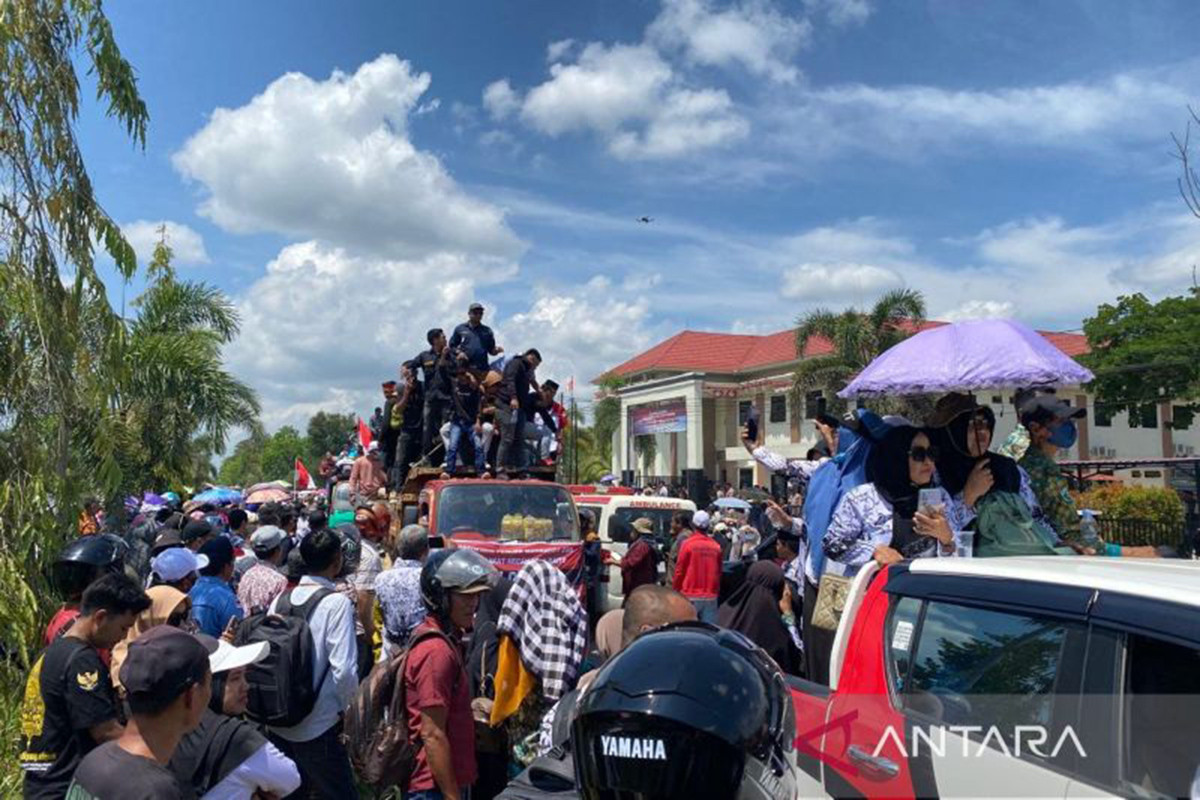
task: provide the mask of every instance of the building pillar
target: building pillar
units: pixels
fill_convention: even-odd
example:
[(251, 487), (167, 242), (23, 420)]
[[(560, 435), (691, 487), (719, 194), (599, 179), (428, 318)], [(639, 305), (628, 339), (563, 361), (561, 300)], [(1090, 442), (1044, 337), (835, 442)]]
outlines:
[(702, 385), (700, 381), (694, 381), (689, 393), (685, 397), (685, 401), (687, 417), (686, 442), (686, 469), (704, 469), (703, 437), (704, 429), (704, 415), (702, 391)]
[[(1078, 433), (1077, 440), (1078, 460), (1090, 460), (1089, 431), (1089, 427), (1088, 423), (1089, 417), (1086, 415), (1077, 421), (1077, 429)], [(1075, 396), (1075, 407), (1079, 408), (1088, 409), (1088, 400), (1087, 395), (1081, 394)]]
[(788, 410), (790, 429), (790, 439), (791, 443), (795, 444), (800, 442), (802, 437), (801, 424), (803, 415), (789, 397)]
[(618, 431), (619, 439), (613, 449), (613, 474), (619, 477), (624, 469), (628, 469), (630, 455), (629, 416), (629, 410), (624, 397), (620, 397), (620, 423)]

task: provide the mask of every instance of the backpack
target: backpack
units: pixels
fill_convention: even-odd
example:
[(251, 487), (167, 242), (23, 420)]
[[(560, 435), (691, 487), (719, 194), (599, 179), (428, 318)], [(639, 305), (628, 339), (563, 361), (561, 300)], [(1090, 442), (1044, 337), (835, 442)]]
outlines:
[(417, 756), (424, 743), (420, 740), (409, 739), (404, 675), (409, 655), (418, 643), (426, 639), (441, 638), (450, 647), (461, 673), (461, 665), (455, 645), (441, 630), (423, 625), (415, 631), (406, 647), (387, 661), (377, 664), (359, 687), (355, 699), (344, 715), (342, 739), (355, 772), (361, 781), (378, 790), (394, 786), (406, 788), (415, 769)]
[(308, 620), (316, 607), (324, 598), (335, 593), (332, 589), (320, 588), (302, 605), (294, 606), (290, 602), (291, 592), (286, 592), (279, 597), (275, 613), (264, 612), (247, 618), (240, 625), (234, 641), (237, 646), (269, 642), (269, 652), (266, 658), (247, 667), (246, 677), (250, 687), (247, 716), (258, 723), (274, 727), (291, 727), (298, 724), (312, 712), (321, 687), (328, 676), (330, 665), (327, 660), (319, 680), (314, 684), (315, 667), (314, 642)]
[(1070, 548), (1054, 546), (1052, 536), (1039, 521), (1034, 520), (1026, 503), (1016, 493), (992, 491), (985, 495), (976, 505), (974, 556), (983, 557), (1075, 554)]

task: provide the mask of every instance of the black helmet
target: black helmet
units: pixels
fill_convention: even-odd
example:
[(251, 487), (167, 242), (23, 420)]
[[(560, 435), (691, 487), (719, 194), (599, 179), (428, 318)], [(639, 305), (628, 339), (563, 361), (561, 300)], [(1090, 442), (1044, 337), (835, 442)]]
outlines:
[(342, 523), (332, 529), (334, 533), (338, 535), (341, 541), (343, 560), (341, 575), (347, 575), (357, 571), (360, 563), (362, 550), (361, 535), (355, 526), (350, 523)]
[(604, 665), (580, 700), (572, 735), (577, 784), (586, 800), (653, 800), (680, 797), (749, 800), (794, 797), (797, 792), (794, 713), (789, 691), (775, 662), (741, 634), (697, 621), (671, 624), (644, 635)]
[(498, 572), (488, 559), (476, 551), (466, 548), (440, 549), (429, 555), (421, 571), (420, 584), (422, 597), (428, 608), (436, 614), (448, 612), (447, 595), (449, 591), (485, 591), (490, 588), (490, 578)]
[(124, 572), (125, 560), (129, 547), (125, 540), (114, 534), (105, 533), (84, 536), (69, 543), (60, 553), (51, 567), (51, 581), (61, 595), (68, 599), (75, 599), (81, 596), (85, 588), (98, 577), (108, 572), (119, 573)]

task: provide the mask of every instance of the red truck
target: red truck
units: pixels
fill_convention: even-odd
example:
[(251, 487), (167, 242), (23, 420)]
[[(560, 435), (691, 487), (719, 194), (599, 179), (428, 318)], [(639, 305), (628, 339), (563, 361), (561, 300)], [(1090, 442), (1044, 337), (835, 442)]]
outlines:
[(578, 513), (571, 494), (566, 487), (551, 480), (503, 480), (468, 478), (440, 479), (440, 469), (413, 469), (399, 498), (399, 519), (401, 524), (420, 522), (427, 526), (434, 540), (452, 540), (456, 545), (476, 549), (489, 558), (501, 571), (514, 572), (531, 559), (543, 559), (555, 564), (577, 584), (582, 578), (583, 548), (578, 525)]
[(801, 797), (1195, 797), (1200, 781), (1200, 563), (1173, 559), (1047, 558), (929, 559), (864, 569), (854, 581), (833, 645), (830, 687), (799, 679), (789, 680), (796, 712)]

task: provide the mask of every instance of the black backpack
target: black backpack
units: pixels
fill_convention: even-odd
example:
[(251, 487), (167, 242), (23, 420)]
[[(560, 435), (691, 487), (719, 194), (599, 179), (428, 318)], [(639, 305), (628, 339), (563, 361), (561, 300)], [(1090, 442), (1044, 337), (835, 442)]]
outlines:
[(302, 605), (293, 606), (290, 600), (291, 592), (286, 592), (279, 597), (275, 613), (260, 613), (247, 618), (240, 624), (235, 640), (237, 646), (269, 642), (269, 652), (266, 658), (247, 667), (246, 677), (250, 688), (246, 716), (258, 723), (275, 727), (291, 727), (299, 723), (312, 712), (321, 687), (328, 676), (330, 664), (326, 661), (319, 681), (314, 684), (312, 676), (316, 675), (313, 637), (308, 621), (317, 605), (335, 590), (321, 587)]

